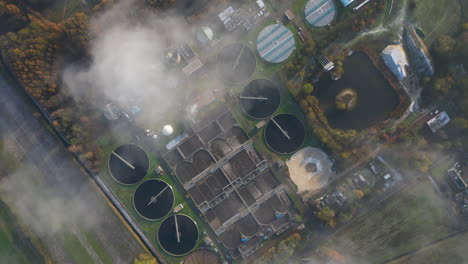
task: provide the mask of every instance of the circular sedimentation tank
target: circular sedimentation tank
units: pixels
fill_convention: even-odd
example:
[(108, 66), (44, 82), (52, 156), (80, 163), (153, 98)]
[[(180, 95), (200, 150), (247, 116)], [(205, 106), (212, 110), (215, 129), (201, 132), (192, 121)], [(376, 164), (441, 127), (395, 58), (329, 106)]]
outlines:
[(315, 27), (323, 27), (329, 25), (333, 20), (336, 14), (336, 9), (334, 5), (332, 0), (309, 0), (305, 7), (304, 12), (305, 17), (309, 24)]
[(289, 29), (284, 26), (280, 24), (273, 24), (264, 28), (260, 33), (257, 38), (256, 44), (257, 50), (261, 58), (268, 62), (273, 63), (279, 63), (285, 61), (291, 55), (295, 48), (295, 42), (294, 37), (292, 33)]
[(256, 66), (256, 59), (255, 54), (250, 47), (242, 43), (235, 43), (226, 46), (222, 49), (218, 55), (217, 60), (217, 70), (219, 75), (222, 80), (228, 83), (238, 84), (246, 82), (253, 74), (255, 70)]
[(303, 123), (300, 119), (295, 116), (291, 114), (280, 114), (271, 118), (269, 122), (268, 122), (264, 131), (264, 135), (267, 146), (274, 151), (281, 154), (289, 154), (293, 153), (298, 150), (303, 143), (305, 138), (305, 127)]
[(157, 220), (162, 218), (168, 214), (171, 210), (174, 204), (174, 196), (172, 188), (170, 185), (163, 181), (155, 179), (151, 179), (146, 181), (139, 185), (134, 194), (133, 201), (134, 207), (138, 214), (142, 217), (148, 220)]
[(157, 234), (157, 238), (160, 245), (167, 253), (171, 255), (178, 256), (184, 255), (192, 251), (196, 245), (198, 240), (198, 229), (196, 224), (194, 220), (189, 217), (185, 215), (180, 214), (176, 214), (168, 217), (162, 222), (160, 226)]
[(244, 88), (239, 98), (243, 111), (249, 116), (256, 119), (262, 119), (267, 118), (273, 115), (278, 108), (280, 104), (280, 92), (272, 81), (267, 80), (263, 79), (257, 79), (248, 83)]
[(122, 184), (128, 185), (135, 184), (141, 181), (146, 175), (148, 171), (149, 167), (149, 158), (146, 152), (140, 146), (133, 144), (126, 144), (120, 146), (111, 153), (108, 164), (108, 169), (112, 177), (118, 182)]

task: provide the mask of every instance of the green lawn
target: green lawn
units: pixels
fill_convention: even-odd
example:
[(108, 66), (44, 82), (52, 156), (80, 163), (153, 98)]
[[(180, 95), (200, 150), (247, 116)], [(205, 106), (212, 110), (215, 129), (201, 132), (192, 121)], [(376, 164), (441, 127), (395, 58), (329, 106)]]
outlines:
[(261, 31), (262, 30), (268, 25), (276, 23), (276, 22), (273, 17), (269, 16), (263, 21), (259, 24), (255, 25), (243, 38), (244, 41), (249, 43), (250, 44), (255, 44), (258, 36)]
[(106, 264), (112, 264), (113, 262), (110, 256), (106, 253), (104, 249), (99, 243), (93, 236), (92, 234), (88, 233), (86, 233), (85, 236), (89, 244), (97, 254), (102, 262)]
[(327, 244), (353, 259), (357, 263), (381, 263), (401, 254), (418, 248), (426, 244), (444, 237), (453, 232), (454, 228), (446, 212), (445, 202), (436, 193), (432, 185), (427, 180), (410, 185), (366, 213), (352, 220), (349, 225), (334, 234)]
[(75, 236), (70, 233), (64, 233), (62, 239), (63, 237), (63, 243), (65, 248), (67, 252), (74, 261), (76, 263), (94, 263), (93, 259), (91, 258), (86, 250), (80, 242)]
[(431, 168), (430, 172), (433, 177), (438, 181), (442, 181), (447, 174), (447, 170), (454, 165), (455, 161), (455, 158), (446, 158), (448, 159), (444, 159), (439, 162), (433, 167)]
[(5, 227), (1, 226), (0, 227), (0, 261), (3, 263), (26, 263), (24, 264), (30, 263), (26, 256), (24, 256), (22, 251), (15, 246), (14, 242), (14, 238), (9, 234), (9, 230), (5, 229)]
[(292, 11), (297, 15), (295, 16), (304, 17), (304, 9), (308, 1), (309, 0), (298, 0), (294, 2), (291, 7)]
[(9, 210), (4, 204), (0, 202), (0, 263), (29, 264), (38, 263), (44, 263), (43, 259), (30, 240), (22, 231), (16, 221), (16, 220)]
[(421, 116), (421, 114), (413, 112), (411, 113), (404, 119), (402, 123), (406, 125), (408, 125), (412, 123), (416, 120)]
[[(56, 0), (48, 7), (40, 12), (48, 19), (54, 22), (60, 22), (65, 19), (71, 16), (77, 12), (83, 12), (94, 6), (99, 0)], [(87, 7), (85, 4), (83, 3), (87, 3)]]
[(445, 34), (449, 34), (453, 33), (461, 23), (461, 8), (459, 0), (444, 0), (443, 3), (439, 0), (416, 0), (416, 6), (411, 15), (410, 20), (426, 34), (423, 39), (427, 46), (429, 47), (438, 36)]
[[(0, 199), (0, 263), (19, 263), (17, 264), (26, 263), (45, 263), (42, 257), (35, 247), (32, 241), (25, 234), (18, 223), (15, 217), (6, 205)], [(0, 164), (7, 172), (11, 172), (18, 166), (19, 162), (18, 157), (8, 152), (5, 148), (4, 143), (0, 138)], [(4, 173), (1, 170), (0, 173)]]

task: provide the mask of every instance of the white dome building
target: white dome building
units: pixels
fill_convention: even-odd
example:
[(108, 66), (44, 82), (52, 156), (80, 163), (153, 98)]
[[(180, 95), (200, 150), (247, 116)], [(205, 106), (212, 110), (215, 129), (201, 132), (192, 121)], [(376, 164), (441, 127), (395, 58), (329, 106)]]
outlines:
[(166, 136), (170, 136), (173, 132), (173, 127), (170, 125), (165, 125), (162, 130), (162, 134)]
[(408, 62), (405, 51), (401, 45), (388, 45), (382, 52), (382, 57), (384, 62), (400, 81), (404, 79), (407, 75), (406, 67), (409, 67)]
[(306, 147), (295, 153), (286, 163), (288, 167), (289, 173), (292, 180), (298, 187), (298, 193), (302, 193), (310, 191), (314, 191), (323, 187), (327, 184), (332, 171), (332, 163), (327, 154), (320, 149), (311, 147)]

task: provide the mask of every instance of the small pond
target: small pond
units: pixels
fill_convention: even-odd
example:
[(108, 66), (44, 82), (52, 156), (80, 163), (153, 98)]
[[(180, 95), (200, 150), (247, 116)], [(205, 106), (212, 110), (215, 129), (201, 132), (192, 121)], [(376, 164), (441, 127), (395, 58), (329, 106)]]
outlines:
[[(313, 95), (319, 99), (321, 109), (324, 111), (329, 123), (333, 128), (362, 130), (371, 126), (388, 118), (389, 113), (393, 111), (399, 102), (398, 96), (384, 76), (372, 63), (367, 55), (361, 52), (355, 52), (354, 54), (346, 58), (343, 63), (344, 73), (341, 79), (333, 81), (328, 75), (315, 84), (315, 89)], [(357, 105), (353, 110), (347, 111), (337, 110), (335, 104), (335, 98), (338, 93), (347, 88), (355, 90), (357, 94)]]

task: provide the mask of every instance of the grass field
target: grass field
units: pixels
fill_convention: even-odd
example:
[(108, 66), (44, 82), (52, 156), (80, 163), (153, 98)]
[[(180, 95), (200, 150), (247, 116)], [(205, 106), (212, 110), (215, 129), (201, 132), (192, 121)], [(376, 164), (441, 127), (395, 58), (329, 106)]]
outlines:
[(54, 22), (59, 22), (71, 16), (77, 12), (85, 12), (88, 8), (92, 8), (99, 0), (56, 0), (48, 7), (40, 12), (48, 19)]
[(427, 180), (407, 186), (399, 192), (393, 195), (367, 213), (356, 218), (346, 226), (333, 235), (327, 245), (337, 249), (343, 254), (348, 256), (358, 263), (380, 263), (391, 259), (401, 254), (418, 248), (431, 242), (446, 236), (455, 230), (446, 214), (445, 203), (436, 193), (432, 186)]
[(84, 247), (81, 243), (73, 234), (69, 233), (65, 233), (62, 238), (63, 240), (64, 246), (66, 250), (71, 257), (75, 262), (76, 263), (94, 263), (93, 259), (90, 256)]
[[(6, 205), (0, 202), (0, 263), (45, 263), (43, 259), (31, 241), (22, 231), (20, 226), (16, 224), (16, 220), (9, 210)], [(69, 232), (59, 232), (56, 238), (61, 240), (67, 253), (72, 258), (75, 263), (94, 263), (88, 252), (84, 247), (83, 243), (79, 241), (76, 234)], [(91, 233), (87, 233), (84, 242), (97, 253), (98, 258), (105, 264), (113, 264), (112, 259)], [(17, 167), (18, 161), (15, 157), (3, 149), (2, 143), (0, 140), (0, 161), (2, 166), (6, 166), (7, 171), (11, 171)], [(84, 234), (84, 230), (79, 230), (80, 234)], [(35, 243), (40, 243), (37, 239)]]
[(6, 206), (0, 201), (0, 263), (31, 264), (40, 263), (44, 263), (44, 261), (31, 242), (22, 232), (16, 221), (17, 221)]
[(306, 5), (308, 1), (309, 0), (297, 0), (292, 4), (291, 8), (293, 12), (294, 11), (298, 16), (300, 14), (302, 18), (304, 15), (304, 10)]
[(459, 0), (444, 0), (443, 2), (439, 0), (417, 0), (415, 9), (411, 13), (410, 20), (424, 32), (424, 41), (428, 47), (429, 47), (439, 35), (450, 34), (454, 32), (462, 22), (461, 17), (461, 9)]
[[(100, 261), (104, 264), (112, 264), (113, 260), (105, 250), (103, 246), (98, 242), (93, 234), (84, 230), (79, 229), (75, 226), (65, 232), (61, 232), (59, 236), (62, 240), (66, 251), (75, 263), (95, 263)], [(77, 231), (74, 232), (70, 231), (73, 229)]]
[(112, 264), (113, 262), (110, 256), (106, 253), (104, 249), (94, 237), (91, 233), (85, 233), (85, 237), (89, 244), (92, 248), (97, 254), (99, 258), (103, 263), (108, 264), (106, 263)]
[[(43, 258), (35, 247), (30, 238), (25, 235), (17, 221), (16, 217), (12, 213), (8, 207), (0, 199), (0, 263), (13, 263), (17, 264), (28, 263), (45, 263)], [(16, 156), (11, 154), (5, 145), (5, 142), (0, 139), (0, 166), (2, 166), (0, 173), (13, 171), (17, 167), (19, 162)]]
[(412, 255), (406, 256), (391, 262), (388, 264), (426, 264), (433, 263), (456, 264), (467, 263), (466, 254), (468, 250), (468, 233), (465, 233), (452, 237), (437, 243), (421, 250)]
[(439, 162), (433, 167), (431, 168), (430, 172), (433, 177), (438, 181), (442, 181), (445, 177), (447, 174), (448, 169), (453, 166), (456, 160), (455, 157), (449, 157), (446, 159), (444, 159)]

